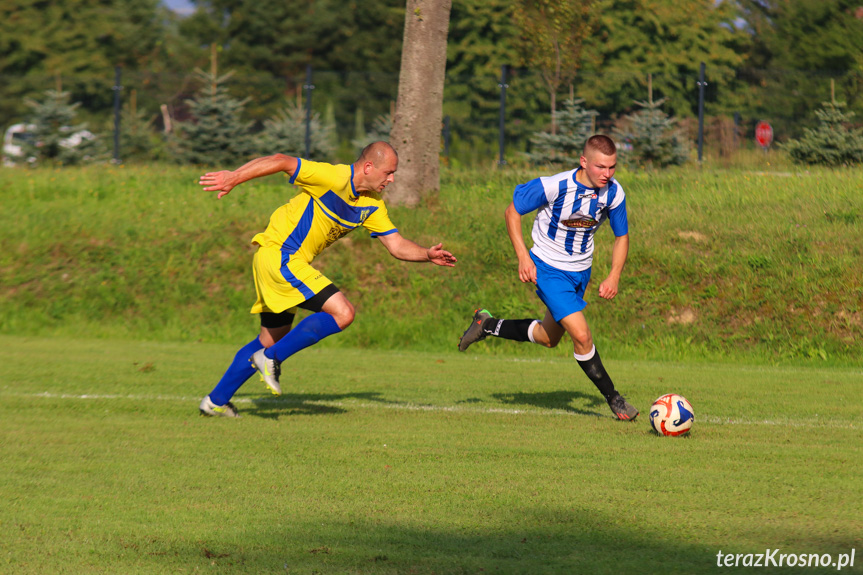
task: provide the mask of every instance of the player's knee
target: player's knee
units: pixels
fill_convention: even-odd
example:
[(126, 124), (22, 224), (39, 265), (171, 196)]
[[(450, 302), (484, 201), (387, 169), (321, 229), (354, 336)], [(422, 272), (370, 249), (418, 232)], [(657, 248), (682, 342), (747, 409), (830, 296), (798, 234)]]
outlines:
[(574, 334), (571, 336), (573, 340), (574, 346), (576, 352), (580, 349), (585, 350), (589, 350), (593, 345), (591, 333), (588, 331)]
[(340, 329), (343, 330), (350, 326), (355, 317), (355, 307), (349, 302), (345, 301), (345, 305), (339, 307), (332, 315)]

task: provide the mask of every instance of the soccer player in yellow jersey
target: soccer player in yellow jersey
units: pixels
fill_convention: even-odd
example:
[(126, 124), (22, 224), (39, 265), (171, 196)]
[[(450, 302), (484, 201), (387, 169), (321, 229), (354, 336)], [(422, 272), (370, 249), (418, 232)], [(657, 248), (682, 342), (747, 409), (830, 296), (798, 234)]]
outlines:
[[(398, 164), (397, 152), (387, 142), (374, 142), (365, 148), (353, 165), (330, 165), (280, 154), (254, 159), (236, 170), (206, 173), (199, 180), (205, 191), (215, 191), (220, 199), (238, 185), (253, 178), (284, 172), (290, 176), (290, 182), (300, 187), (301, 193), (273, 213), (267, 229), (253, 238), (252, 243), (258, 246), (253, 261), (253, 276), (258, 298), (250, 312), (260, 314), (261, 326), (260, 335), (240, 349), (221, 380), (199, 406), (201, 414), (237, 417), (237, 411), (229, 401), (239, 387), (258, 370), (271, 392), (280, 396), (280, 364), (293, 354), (348, 327), (354, 321), (355, 311), (353, 305), (333, 283), (311, 265), (314, 258), (328, 246), (357, 227), (364, 227), (383, 244), (392, 256), (403, 261), (428, 262), (443, 266), (455, 266), (456, 258), (439, 243), (427, 249), (401, 236), (389, 218), (380, 193), (393, 181)], [(314, 312), (292, 329), (293, 318), (298, 307)]]

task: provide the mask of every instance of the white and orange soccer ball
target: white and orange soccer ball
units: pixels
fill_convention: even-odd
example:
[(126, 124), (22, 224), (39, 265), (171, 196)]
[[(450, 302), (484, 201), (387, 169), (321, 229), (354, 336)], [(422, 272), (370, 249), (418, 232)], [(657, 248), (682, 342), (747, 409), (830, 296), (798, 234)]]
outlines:
[(694, 412), (690, 402), (680, 395), (671, 393), (659, 397), (651, 406), (649, 415), (651, 425), (656, 432), (665, 436), (679, 436), (687, 434), (690, 430), (694, 422)]

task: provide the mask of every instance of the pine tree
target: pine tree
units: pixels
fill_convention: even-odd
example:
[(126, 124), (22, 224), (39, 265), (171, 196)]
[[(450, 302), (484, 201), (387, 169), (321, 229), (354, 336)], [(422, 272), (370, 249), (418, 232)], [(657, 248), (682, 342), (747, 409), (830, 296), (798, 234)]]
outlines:
[(626, 163), (650, 168), (654, 167), (658, 168), (684, 164), (689, 158), (689, 147), (683, 134), (676, 127), (676, 121), (660, 109), (665, 99), (654, 102), (651, 94), (646, 102), (635, 102), (642, 109), (624, 118), (626, 127), (622, 129), (615, 129), (615, 136), (625, 144), (620, 154), (622, 160)]
[(831, 166), (854, 165), (863, 163), (863, 129), (849, 129), (847, 125), (853, 117), (855, 113), (843, 111), (845, 104), (833, 101), (823, 103), (823, 108), (814, 112), (819, 121), (819, 126), (814, 129), (805, 128), (803, 138), (791, 140), (780, 145), (790, 156), (795, 163)]
[(551, 132), (538, 132), (530, 140), (533, 152), (526, 154), (530, 161), (537, 164), (560, 164), (573, 166), (578, 165), (586, 140), (592, 135), (594, 122), (598, 112), (591, 110), (585, 110), (582, 106), (584, 99), (570, 99), (565, 102), (565, 110), (555, 111), (556, 134)]
[(256, 153), (251, 130), (253, 122), (246, 122), (242, 118), (247, 99), (239, 100), (230, 95), (225, 85), (226, 81), (232, 76), (231, 72), (219, 77), (215, 74), (196, 69), (194, 75), (203, 83), (203, 87), (189, 103), (192, 120), (177, 124), (177, 129), (169, 143), (175, 159), (181, 163), (216, 165), (232, 165), (245, 163)]
[[(120, 159), (124, 162), (161, 160), (165, 159), (164, 139), (154, 129), (155, 115), (148, 115), (147, 110), (138, 108), (137, 103), (137, 92), (132, 89), (130, 100), (123, 105), (120, 124)], [(110, 130), (114, 129), (113, 120), (111, 120)]]
[(85, 123), (75, 124), (77, 113), (80, 103), (69, 103), (69, 93), (55, 90), (47, 90), (43, 101), (28, 100), (24, 102), (33, 110), (27, 121), (31, 137), (21, 146), (25, 157), (35, 159), (34, 164), (51, 163), (62, 165), (71, 165), (91, 162), (100, 158), (102, 150), (98, 140), (88, 129)]
[[(274, 153), (278, 152), (299, 157), (305, 157), (306, 110), (298, 102), (281, 110), (274, 116), (264, 122), (264, 130), (256, 139), (258, 147), (268, 153)], [(335, 150), (335, 130), (334, 121), (322, 122), (320, 116), (317, 112), (313, 112), (310, 121), (310, 142), (309, 159), (318, 160), (330, 160)]]
[(388, 113), (377, 116), (373, 122), (371, 131), (364, 133), (362, 138), (358, 137), (351, 141), (357, 151), (360, 151), (368, 145), (376, 141), (389, 141), (392, 124), (392, 114)]

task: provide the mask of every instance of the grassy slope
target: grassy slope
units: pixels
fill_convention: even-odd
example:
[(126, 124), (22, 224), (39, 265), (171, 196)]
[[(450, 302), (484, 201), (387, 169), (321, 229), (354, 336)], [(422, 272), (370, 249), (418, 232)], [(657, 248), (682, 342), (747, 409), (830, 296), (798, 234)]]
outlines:
[(696, 425), (689, 439), (667, 439), (651, 434), (645, 417), (633, 424), (614, 421), (570, 360), (520, 360), (471, 354), (314, 349), (302, 352), (285, 370), (286, 396), (265, 399), (262, 384), (252, 381), (238, 393), (239, 421), (198, 418), (196, 405), (233, 353), (233, 345), (0, 337), (3, 467), (0, 477), (0, 571), (12, 573), (504, 573), (719, 573), (715, 553), (758, 553), (778, 548), (784, 553), (847, 553), (857, 546), (857, 568), (841, 572), (860, 573), (861, 429), (863, 422), (859, 369), (775, 368), (700, 364), (609, 361), (619, 385), (640, 408), (671, 389), (690, 398), (696, 411)]
[[(858, 365), (863, 354), (863, 203), (860, 172), (848, 170), (770, 174), (689, 168), (655, 174), (619, 173), (628, 197), (632, 245), (621, 293), (613, 303), (602, 301), (590, 288), (588, 317), (605, 357), (656, 359), (749, 357), (775, 361), (825, 359)], [(86, 334), (103, 337), (243, 342), (256, 330), (255, 318), (245, 313), (255, 296), (250, 277), (251, 236), (266, 226), (270, 212), (294, 192), (281, 176), (247, 184), (219, 202), (196, 188), (198, 171), (178, 168), (94, 167), (59, 171), (2, 170), (0, 196), (0, 331), (12, 334)], [(325, 343), (329, 346), (441, 350), (453, 347), (474, 307), (480, 305), (503, 317), (538, 317), (543, 313), (531, 287), (517, 283), (512, 253), (501, 218), (514, 185), (540, 172), (465, 172), (445, 172), (441, 195), (420, 209), (391, 209), (393, 219), (405, 236), (426, 244), (441, 240), (461, 259), (455, 271), (397, 261), (363, 231), (355, 232), (325, 252), (316, 263), (356, 304), (361, 315), (348, 331)], [(493, 340), (479, 345), (475, 353), (568, 357), (568, 345), (552, 351)], [(594, 279), (601, 279), (607, 270), (612, 235), (606, 226), (599, 233)]]

